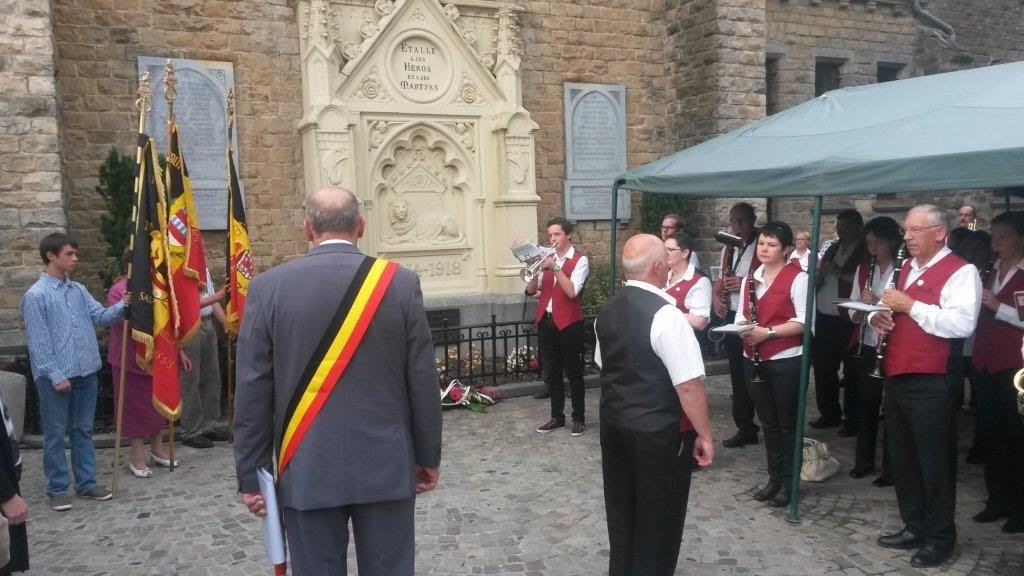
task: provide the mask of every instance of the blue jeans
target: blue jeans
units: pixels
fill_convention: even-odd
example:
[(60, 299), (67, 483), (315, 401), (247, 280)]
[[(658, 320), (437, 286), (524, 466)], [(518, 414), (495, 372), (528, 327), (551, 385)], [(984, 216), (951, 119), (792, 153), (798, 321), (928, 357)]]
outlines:
[(95, 471), (95, 458), (93, 438), (93, 427), (98, 385), (96, 373), (87, 376), (70, 378), (71, 390), (58, 393), (46, 377), (35, 379), (44, 438), (43, 468), (48, 481), (46, 492), (50, 495), (67, 493), (69, 485), (69, 471), (64, 449), (65, 434), (69, 435), (72, 465), (75, 478), (76, 491), (81, 494), (87, 492), (96, 486)]

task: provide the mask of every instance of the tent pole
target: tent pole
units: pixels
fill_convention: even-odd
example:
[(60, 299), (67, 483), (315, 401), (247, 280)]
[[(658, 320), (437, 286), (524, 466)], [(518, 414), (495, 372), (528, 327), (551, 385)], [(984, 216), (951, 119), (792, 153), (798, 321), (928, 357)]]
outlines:
[(809, 259), (804, 331), (802, 345), (800, 384), (799, 383), (796, 427), (791, 490), (791, 498), (787, 518), (789, 522), (800, 522), (798, 515), (800, 476), (802, 465), (802, 450), (805, 426), (805, 412), (807, 391), (809, 380), (813, 322), (815, 307), (817, 259), (819, 243), (822, 196), (815, 196), (813, 205), (810, 255)]
[(614, 295), (616, 288), (616, 263), (617, 241), (617, 201), (621, 180), (617, 180), (613, 183), (611, 200), (610, 243), (610, 266), (609, 293), (609, 297)]

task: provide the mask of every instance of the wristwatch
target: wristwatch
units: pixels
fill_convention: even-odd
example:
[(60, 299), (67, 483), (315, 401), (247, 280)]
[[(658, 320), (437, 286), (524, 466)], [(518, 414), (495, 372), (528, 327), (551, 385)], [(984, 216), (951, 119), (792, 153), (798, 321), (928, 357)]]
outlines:
[(777, 338), (777, 333), (774, 328), (775, 327), (769, 327), (767, 334), (767, 339), (769, 340), (773, 340)]
[(552, 272), (558, 272), (561, 270), (561, 266), (560, 266), (557, 264), (553, 264), (550, 269), (551, 269)]

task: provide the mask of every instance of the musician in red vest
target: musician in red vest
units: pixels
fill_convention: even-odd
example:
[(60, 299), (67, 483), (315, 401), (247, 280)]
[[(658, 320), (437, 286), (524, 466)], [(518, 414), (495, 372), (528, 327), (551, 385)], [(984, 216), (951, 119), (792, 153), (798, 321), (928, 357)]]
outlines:
[(882, 304), (892, 311), (873, 312), (869, 317), (870, 325), (885, 338), (884, 347), (884, 408), (891, 462), (900, 514), (905, 526), (900, 531), (879, 537), (878, 544), (883, 547), (918, 551), (910, 559), (914, 567), (940, 566), (952, 556), (956, 540), (955, 514), (956, 470), (956, 424), (952, 393), (945, 377), (951, 338), (966, 338), (974, 332), (979, 313), (981, 286), (977, 268), (953, 254), (945, 245), (948, 227), (944, 210), (932, 205), (919, 205), (910, 210), (904, 221), (904, 237), (910, 258), (901, 268), (897, 288), (884, 290)]
[[(736, 324), (753, 323), (754, 327), (741, 335), (744, 347), (744, 368), (749, 393), (763, 429), (769, 476), (768, 483), (754, 494), (754, 499), (776, 507), (788, 506), (793, 472), (801, 357), (803, 353), (802, 338), (806, 315), (807, 274), (803, 272), (798, 262), (787, 262), (787, 252), (793, 244), (793, 234), (789, 225), (783, 222), (767, 222), (762, 226), (757, 241), (755, 271), (742, 279), (741, 302), (736, 314)], [(755, 282), (753, 305), (750, 296), (750, 279)], [(756, 323), (750, 313), (756, 313)]]
[(547, 387), (551, 397), (551, 419), (536, 429), (538, 433), (545, 434), (565, 426), (563, 371), (569, 381), (572, 400), (572, 421), (571, 436), (582, 436), (585, 431), (585, 412), (582, 358), (582, 335), (584, 315), (581, 296), (589, 271), (589, 259), (573, 247), (572, 242), (573, 226), (566, 218), (556, 217), (547, 222), (548, 243), (555, 249), (555, 253), (543, 261), (539, 271), (527, 285), (526, 293), (539, 299), (536, 315), (540, 353)]
[(978, 434), (989, 450), (984, 469), (988, 500), (985, 508), (973, 517), (976, 522), (986, 523), (1009, 517), (1001, 531), (1009, 533), (1024, 533), (1024, 429), (1018, 412), (1013, 377), (1024, 365), (1024, 358), (1018, 345), (1024, 335), (1024, 325), (1017, 311), (1014, 294), (1024, 290), (1024, 212), (1015, 211), (1001, 214), (991, 221), (992, 246), (998, 258), (991, 270), (983, 271), (982, 307), (974, 340), (972, 360), (977, 372), (979, 386), (976, 395)]
[(664, 239), (665, 247), (668, 253), (668, 263), (670, 267), (668, 283), (664, 290), (676, 300), (676, 307), (682, 311), (687, 321), (695, 332), (706, 330), (710, 322), (711, 304), (711, 282), (696, 266), (691, 260), (692, 256), (693, 241), (683, 231)]

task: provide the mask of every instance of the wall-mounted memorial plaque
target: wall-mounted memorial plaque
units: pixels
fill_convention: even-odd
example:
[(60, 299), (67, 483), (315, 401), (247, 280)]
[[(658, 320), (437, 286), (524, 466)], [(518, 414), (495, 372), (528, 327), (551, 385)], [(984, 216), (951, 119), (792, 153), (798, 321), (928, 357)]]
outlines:
[[(234, 87), (233, 63), (178, 59), (174, 59), (177, 93), (174, 103), (174, 117), (180, 128), (182, 151), (191, 179), (201, 230), (225, 230), (227, 221), (227, 170), (225, 153), (227, 142), (227, 90)], [(167, 154), (167, 103), (164, 93), (164, 69), (167, 58), (138, 56), (139, 72), (150, 70), (153, 89), (152, 107), (146, 121), (147, 131), (155, 140), (160, 154)], [(240, 162), (236, 135), (232, 143), (235, 161)]]
[[(613, 179), (626, 171), (625, 87), (621, 85), (606, 85), (566, 83), (564, 87), (565, 134), (566, 140), (566, 180), (564, 184), (566, 217), (575, 220), (606, 220), (611, 218), (611, 188)], [(630, 219), (629, 193), (620, 194), (618, 218)]]
[(389, 64), (392, 81), (402, 94), (414, 102), (427, 103), (437, 100), (447, 92), (452, 81), (452, 67), (440, 41), (423, 30), (416, 33), (404, 36), (393, 47)]

